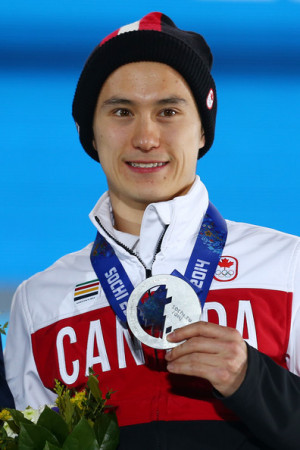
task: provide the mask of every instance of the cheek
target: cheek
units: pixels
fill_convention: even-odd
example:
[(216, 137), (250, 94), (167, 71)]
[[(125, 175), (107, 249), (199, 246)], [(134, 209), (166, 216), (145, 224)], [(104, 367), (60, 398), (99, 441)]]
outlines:
[(180, 150), (181, 156), (184, 160), (186, 164), (192, 165), (192, 167), (196, 166), (199, 149), (202, 145), (201, 144), (201, 134), (197, 127), (191, 127), (188, 132), (174, 134), (174, 141), (177, 146)]
[(189, 146), (189, 148), (195, 148), (199, 149), (202, 145), (202, 140), (201, 123), (197, 120), (188, 120), (188, 119), (183, 122), (176, 124), (170, 128), (165, 136), (168, 141), (174, 145), (178, 143), (185, 146)]
[(100, 150), (99, 152), (98, 150), (99, 159), (101, 166), (102, 169), (107, 179), (109, 180), (113, 178), (114, 178), (115, 168), (116, 166), (110, 157), (109, 153), (108, 152), (104, 152)]
[[(112, 179), (113, 177), (117, 177), (121, 169), (120, 160), (120, 152), (118, 151), (118, 147), (114, 139), (109, 139), (107, 135), (101, 139), (100, 139), (97, 151), (98, 153), (100, 163), (103, 171), (108, 179)], [(111, 145), (111, 142), (114, 142), (114, 145)]]
[[(98, 153), (101, 163), (107, 160), (107, 156), (111, 154), (113, 152), (113, 148), (112, 143), (116, 141), (115, 140), (112, 133), (103, 133), (98, 128), (97, 132), (94, 132), (94, 139), (93, 143), (95, 148)], [(103, 126), (101, 130), (105, 128)]]

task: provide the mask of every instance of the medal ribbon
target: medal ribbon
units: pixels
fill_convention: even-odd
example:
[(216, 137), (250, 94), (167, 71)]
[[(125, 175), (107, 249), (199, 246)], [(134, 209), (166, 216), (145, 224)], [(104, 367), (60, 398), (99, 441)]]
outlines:
[[(171, 274), (180, 277), (193, 286), (196, 292), (203, 308), (213, 277), (221, 256), (227, 237), (227, 226), (225, 221), (216, 208), (210, 202), (208, 207), (199, 232), (184, 275), (175, 270)], [(122, 264), (111, 245), (107, 241), (98, 231), (90, 256), (92, 265), (108, 300), (115, 313), (123, 323), (126, 323), (126, 310), (129, 297), (134, 288)]]

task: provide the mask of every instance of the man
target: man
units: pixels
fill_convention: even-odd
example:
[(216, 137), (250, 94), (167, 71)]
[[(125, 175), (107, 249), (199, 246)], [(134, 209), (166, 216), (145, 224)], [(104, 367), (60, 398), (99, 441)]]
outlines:
[[(160, 13), (151, 13), (139, 21), (121, 28), (104, 39), (88, 59), (78, 83), (73, 104), (73, 112), (82, 145), (88, 154), (100, 163), (107, 178), (109, 190), (100, 199), (89, 216), (98, 231), (95, 243), (76, 253), (65, 256), (44, 272), (34, 276), (19, 287), (13, 302), (6, 351), (7, 378), (18, 408), (53, 402), (55, 396), (51, 391), (55, 377), (78, 390), (86, 381), (89, 367), (93, 366), (102, 386), (116, 391), (113, 398), (121, 428), (120, 449), (191, 449), (226, 448), (260, 449), (298, 449), (300, 413), (299, 342), (299, 279), (295, 278), (299, 270), (299, 238), (250, 225), (220, 220), (222, 231), (215, 229), (218, 214), (209, 203), (207, 190), (196, 175), (196, 160), (206, 154), (213, 142), (216, 110), (216, 89), (210, 70), (213, 56), (201, 35), (179, 30), (170, 19)], [(169, 333), (166, 341), (179, 344), (167, 352), (141, 344), (129, 331), (125, 323), (128, 292), (149, 277), (174, 274), (180, 277), (184, 276), (188, 285), (195, 285), (203, 306), (206, 281), (211, 275), (211, 286), (202, 313), (202, 319)], [(224, 246), (222, 257), (217, 259), (217, 269), (209, 276), (214, 255)], [(199, 247), (207, 249), (212, 259), (206, 260)]]

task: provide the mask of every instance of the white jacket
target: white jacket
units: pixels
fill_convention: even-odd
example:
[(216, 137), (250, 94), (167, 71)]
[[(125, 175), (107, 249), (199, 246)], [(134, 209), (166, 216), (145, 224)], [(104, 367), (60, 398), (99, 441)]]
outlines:
[[(120, 370), (122, 370), (122, 384), (126, 378), (126, 370), (146, 370), (144, 352), (115, 319), (91, 265), (90, 258), (92, 243), (81, 251), (64, 256), (44, 271), (35, 275), (20, 285), (13, 300), (5, 353), (7, 381), (14, 396), (17, 408), (22, 409), (29, 405), (36, 407), (42, 404), (52, 403), (55, 397), (49, 388), (55, 376), (70, 385), (79, 387), (85, 382), (87, 368), (92, 365), (107, 386), (116, 390), (115, 384), (120, 383)], [(202, 319), (237, 328), (248, 344), (271, 357), (275, 361), (296, 374), (300, 375), (300, 276), (300, 239), (277, 231), (247, 224), (227, 221), (228, 229), (227, 241), (203, 311)], [(151, 270), (153, 275), (170, 273), (175, 269), (184, 272), (208, 204), (208, 193), (198, 177), (187, 195), (165, 202), (149, 205), (145, 211), (139, 238), (114, 231), (109, 197), (107, 193), (102, 196), (89, 216), (97, 230), (104, 235), (114, 248), (134, 286), (145, 280), (145, 267)], [(125, 425), (135, 422), (127, 412), (123, 417), (120, 407), (120, 423)], [(139, 259), (116, 242), (117, 240), (138, 252)], [(159, 254), (155, 255), (157, 243), (165, 230)], [(208, 410), (208, 420), (215, 413)]]

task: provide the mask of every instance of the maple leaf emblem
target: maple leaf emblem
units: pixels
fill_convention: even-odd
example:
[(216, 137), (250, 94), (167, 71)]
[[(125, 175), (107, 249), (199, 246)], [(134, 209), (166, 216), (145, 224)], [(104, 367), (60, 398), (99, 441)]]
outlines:
[(165, 320), (164, 311), (164, 306), (172, 301), (172, 297), (167, 297), (167, 290), (165, 285), (161, 285), (155, 292), (151, 292), (147, 299), (144, 299), (144, 303), (140, 303), (137, 309), (143, 320), (145, 326), (149, 326), (156, 327), (163, 329)]
[(228, 260), (227, 258), (223, 258), (219, 263), (218, 265), (221, 267), (227, 268), (231, 267), (234, 263)]

